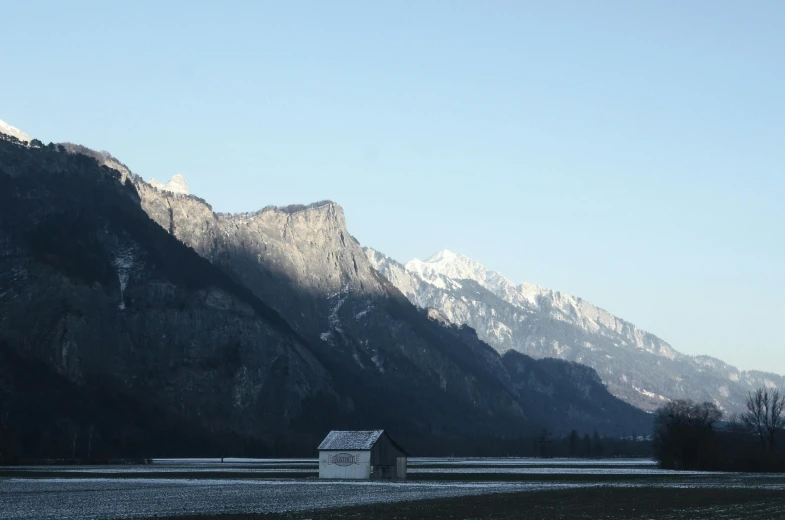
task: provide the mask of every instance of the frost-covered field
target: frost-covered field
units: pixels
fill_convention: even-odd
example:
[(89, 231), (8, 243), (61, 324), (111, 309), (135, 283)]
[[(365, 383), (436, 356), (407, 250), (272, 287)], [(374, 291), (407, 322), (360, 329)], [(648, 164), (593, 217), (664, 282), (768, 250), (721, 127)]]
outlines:
[(467, 467), (478, 466), (593, 466), (633, 466), (641, 468), (656, 468), (656, 461), (647, 459), (626, 459), (616, 458), (612, 459), (558, 458), (545, 459), (541, 458), (412, 458), (408, 461), (410, 466), (446, 465)]
[(268, 466), (244, 467), (226, 464), (218, 466), (208, 465), (187, 466), (181, 465), (169, 467), (134, 466), (35, 466), (21, 467), (14, 470), (27, 475), (19, 475), (34, 477), (41, 474), (49, 475), (53, 472), (65, 475), (70, 474), (85, 475), (115, 475), (122, 476), (126, 475), (145, 474), (164, 477), (170, 474), (184, 474), (192, 473), (196, 479), (199, 474), (210, 473), (242, 474), (277, 473), (300, 473), (314, 475), (318, 474), (318, 468), (306, 467)]
[(236, 458), (229, 457), (224, 459), (216, 458), (169, 459), (153, 459), (153, 463), (157, 465), (210, 465), (218, 463), (239, 464), (267, 465), (296, 464), (316, 466), (318, 459), (310, 458), (292, 458), (288, 459), (284, 458), (272, 459)]
[(0, 510), (3, 519), (59, 519), (148, 518), (153, 516), (219, 513), (279, 512), (382, 502), (403, 501), (481, 493), (545, 488), (543, 484), (477, 483), (408, 483), (400, 484), (364, 482), (360, 483), (288, 480), (145, 479), (47, 479), (12, 479), (0, 482)]
[[(200, 514), (280, 512), (494, 493), (606, 487), (687, 488), (728, 488), (785, 490), (785, 477), (749, 474), (681, 473), (659, 471), (650, 461), (631, 460), (507, 459), (432, 459), (410, 460), (410, 481), (404, 483), (319, 481), (316, 477), (318, 462), (314, 459), (280, 459), (276, 460), (224, 459), (156, 460), (153, 465), (101, 467), (48, 466), (9, 468), (0, 472), (0, 519), (70, 519), (151, 518), (156, 516)], [(289, 478), (275, 477), (279, 473), (290, 473)]]
[(574, 466), (569, 468), (559, 467), (536, 467), (532, 466), (524, 467), (513, 467), (507, 466), (497, 467), (481, 466), (479, 467), (420, 468), (415, 467), (408, 470), (409, 476), (415, 476), (419, 474), (488, 474), (531, 475), (552, 474), (559, 475), (567, 472), (572, 475), (710, 475), (714, 473), (691, 471), (661, 470), (656, 468), (646, 469), (623, 467), (592, 467), (588, 468)]

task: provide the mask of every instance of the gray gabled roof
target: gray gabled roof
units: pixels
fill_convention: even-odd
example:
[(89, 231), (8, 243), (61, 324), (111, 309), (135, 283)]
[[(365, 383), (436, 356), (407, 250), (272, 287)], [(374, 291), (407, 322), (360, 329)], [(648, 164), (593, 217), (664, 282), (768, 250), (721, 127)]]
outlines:
[(325, 438), (319, 446), (317, 450), (370, 450), (384, 432), (384, 430), (372, 430), (368, 431), (331, 431)]

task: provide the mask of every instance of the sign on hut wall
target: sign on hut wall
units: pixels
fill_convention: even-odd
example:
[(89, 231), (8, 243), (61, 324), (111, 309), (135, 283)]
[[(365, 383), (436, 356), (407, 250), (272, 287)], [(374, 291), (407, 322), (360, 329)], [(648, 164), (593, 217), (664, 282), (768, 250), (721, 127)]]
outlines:
[(370, 451), (350, 451), (321, 451), (319, 455), (319, 468), (320, 478), (357, 479), (365, 479), (370, 478), (371, 471), (370, 458)]
[(359, 456), (348, 453), (340, 453), (333, 455), (328, 455), (327, 463), (345, 467), (353, 465), (360, 463)]

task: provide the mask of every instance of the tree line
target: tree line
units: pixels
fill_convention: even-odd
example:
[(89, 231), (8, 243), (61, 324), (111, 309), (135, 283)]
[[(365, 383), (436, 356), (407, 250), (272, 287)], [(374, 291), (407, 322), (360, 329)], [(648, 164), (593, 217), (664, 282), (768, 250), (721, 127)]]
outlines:
[(418, 437), (396, 436), (412, 456), (424, 456), (449, 457), (453, 456), (472, 457), (522, 457), (545, 458), (652, 458), (652, 444), (650, 436), (638, 435), (634, 432), (620, 436), (602, 435), (596, 431), (591, 434), (574, 430), (567, 432), (558, 432), (546, 428), (530, 430), (511, 437), (503, 438), (480, 438), (476, 437), (448, 438), (437, 435)]
[(778, 389), (761, 388), (747, 395), (744, 412), (730, 417), (728, 421), (722, 422), (724, 414), (715, 404), (710, 402), (696, 403), (690, 400), (677, 400), (668, 403), (655, 412), (654, 439), (654, 455), (661, 467), (670, 469), (742, 471), (785, 471), (785, 392)]

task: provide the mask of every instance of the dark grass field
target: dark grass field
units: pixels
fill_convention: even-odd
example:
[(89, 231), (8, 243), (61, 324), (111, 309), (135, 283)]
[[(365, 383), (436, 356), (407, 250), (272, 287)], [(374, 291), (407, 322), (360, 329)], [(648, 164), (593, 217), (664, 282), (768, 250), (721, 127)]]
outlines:
[(122, 466), (37, 466), (0, 468), (0, 520), (121, 519), (217, 520), (448, 519), (713, 519), (785, 519), (785, 475), (661, 471), (648, 460), (621, 460), (509, 459), (411, 459), (408, 483), (383, 482), (327, 481), (318, 479), (315, 459), (218, 461), (210, 460), (159, 461), (152, 465)]
[[(55, 478), (62, 479), (87, 479), (94, 478), (123, 480), (132, 477), (136, 479), (161, 479), (162, 473), (153, 471), (146, 472), (142, 471), (129, 474), (122, 471), (110, 472), (106, 471), (98, 473), (93, 470), (86, 469), (84, 470), (71, 470), (66, 473), (55, 470), (50, 471), (44, 470), (32, 471), (0, 470), (0, 478), (49, 479)], [(294, 479), (315, 478), (316, 473), (290, 472), (285, 471), (275, 472), (259, 471), (255, 472), (211, 471), (190, 472), (186, 471), (172, 471), (166, 473), (163, 477), (167, 479), (256, 479)]]
[(409, 520), (439, 519), (452, 520), (478, 520), (482, 519), (505, 520), (589, 520), (602, 519), (606, 520), (639, 519), (662, 520), (728, 520), (732, 519), (769, 520), (785, 519), (785, 491), (747, 489), (678, 489), (656, 488), (608, 488), (600, 487), (476, 496), (341, 508), (331, 510), (278, 514), (169, 517), (165, 520), (340, 520), (348, 519)]

